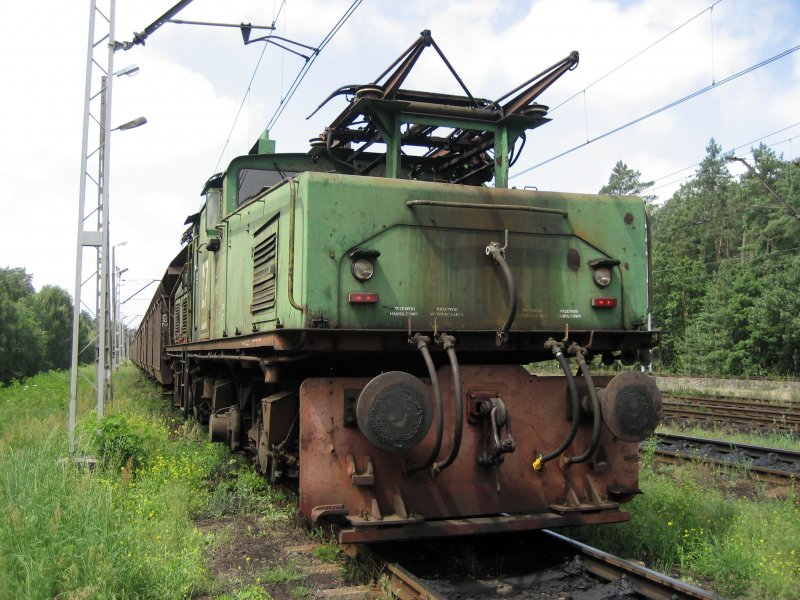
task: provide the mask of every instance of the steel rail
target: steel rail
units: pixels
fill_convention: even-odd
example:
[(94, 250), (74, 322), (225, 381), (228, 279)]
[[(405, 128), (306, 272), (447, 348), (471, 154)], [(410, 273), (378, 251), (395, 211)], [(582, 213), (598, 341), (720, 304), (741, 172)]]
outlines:
[(800, 418), (777, 414), (773, 415), (767, 414), (749, 414), (729, 409), (721, 409), (711, 410), (700, 408), (694, 408), (662, 406), (663, 416), (668, 419), (693, 419), (698, 421), (728, 423), (746, 426), (753, 428), (767, 428), (779, 431), (797, 431), (800, 427)]
[(665, 396), (663, 400), (663, 413), (666, 418), (682, 418), (733, 423), (748, 426), (767, 427), (777, 430), (800, 431), (800, 403), (777, 403), (747, 399), (679, 396)]
[[(667, 448), (657, 447), (655, 451), (659, 461), (675, 463), (692, 460), (697, 460), (712, 464), (726, 465), (745, 464), (751, 474), (759, 479), (780, 483), (784, 483), (789, 479), (800, 479), (800, 452), (788, 450), (710, 439), (670, 434), (656, 434), (659, 446), (667, 445)], [(755, 463), (768, 460), (769, 466)], [(708, 456), (712, 451), (714, 456)], [(787, 468), (780, 468), (785, 464)]]
[(543, 534), (551, 538), (554, 544), (560, 544), (579, 554), (586, 564), (589, 571), (595, 575), (608, 581), (617, 581), (625, 577), (628, 583), (633, 590), (644, 597), (656, 600), (703, 599), (714, 599), (719, 598), (716, 594), (652, 570), (648, 568), (592, 547), (549, 530), (542, 530)]
[(680, 395), (664, 394), (664, 401), (673, 404), (680, 404), (684, 405), (688, 404), (702, 406), (715, 406), (749, 408), (771, 411), (781, 411), (800, 414), (800, 403), (794, 402), (779, 402), (767, 400), (748, 398), (691, 396)]
[[(592, 547), (549, 530), (539, 530), (539, 534), (544, 537), (543, 544), (556, 549), (567, 561), (578, 556), (586, 573), (602, 581), (602, 585), (612, 582), (620, 582), (638, 596), (654, 600), (714, 599), (719, 598), (716, 594)], [(446, 597), (432, 588), (433, 582), (418, 577), (392, 559), (384, 558), (385, 546), (370, 546), (362, 544), (347, 544), (342, 547), (353, 558), (367, 558), (381, 564), (389, 579), (393, 596), (404, 600), (442, 600)], [(488, 584), (483, 591), (478, 591), (480, 584), (472, 587), (469, 594), (470, 598), (497, 598), (497, 590)], [(535, 567), (530, 575), (512, 577), (517, 582), (526, 582), (525, 587), (534, 586), (539, 579), (539, 568)]]
[(374, 547), (359, 543), (355, 544), (341, 544), (341, 549), (354, 560), (366, 560), (382, 565), (382, 569), (388, 578), (392, 597), (402, 600), (447, 600), (446, 598), (433, 590), (421, 579), (415, 576), (407, 569), (396, 562), (385, 559)]
[(399, 564), (386, 562), (384, 566), (384, 569), (389, 577), (389, 583), (392, 595), (400, 600), (446, 600), (445, 596), (439, 594), (427, 587), (425, 583)]

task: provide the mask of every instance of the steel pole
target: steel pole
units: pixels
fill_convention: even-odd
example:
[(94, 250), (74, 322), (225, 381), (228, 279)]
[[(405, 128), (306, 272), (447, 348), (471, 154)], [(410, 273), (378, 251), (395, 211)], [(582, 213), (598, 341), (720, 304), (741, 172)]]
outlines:
[(85, 100), (84, 104), (81, 161), (81, 171), (79, 189), (78, 226), (76, 249), (75, 290), (74, 296), (71, 365), (69, 416), (68, 438), (70, 451), (74, 451), (74, 432), (76, 420), (77, 404), (77, 385), (79, 350), (82, 274), (82, 259), (84, 242), (83, 229), (85, 214), (84, 202), (86, 193), (86, 181), (87, 159), (91, 102), (91, 81), (96, 9), (96, 0), (91, 0), (89, 13), (88, 42), (85, 81)]
[(101, 172), (102, 208), (102, 232), (100, 270), (100, 304), (98, 318), (100, 322), (98, 341), (101, 345), (98, 360), (97, 401), (97, 411), (98, 419), (102, 419), (105, 399), (107, 397), (110, 385), (108, 323), (108, 298), (109, 268), (108, 254), (109, 250), (109, 192), (110, 132), (108, 125), (111, 121), (111, 115), (113, 80), (113, 67), (115, 36), (114, 28), (116, 0), (110, 0), (107, 70), (103, 92), (105, 104), (101, 126), (101, 132), (103, 139), (101, 146), (101, 154), (102, 166)]
[(97, 256), (96, 321), (97, 332), (96, 343), (95, 384), (96, 400), (96, 408), (98, 419), (103, 418), (103, 413), (105, 394), (106, 334), (106, 312), (107, 308), (106, 299), (108, 270), (107, 266), (108, 228), (108, 215), (106, 197), (106, 162), (105, 158), (106, 144), (108, 139), (107, 120), (107, 105), (108, 76), (101, 76), (101, 98), (99, 156), (99, 178), (98, 201), (100, 209), (98, 213), (98, 230), (100, 234), (100, 243)]

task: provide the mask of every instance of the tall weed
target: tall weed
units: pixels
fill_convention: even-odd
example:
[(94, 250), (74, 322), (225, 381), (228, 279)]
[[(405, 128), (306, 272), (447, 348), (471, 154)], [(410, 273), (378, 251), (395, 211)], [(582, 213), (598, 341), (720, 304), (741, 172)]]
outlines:
[[(205, 480), (224, 466), (226, 458), (221, 448), (206, 441), (182, 419), (164, 420), (161, 393), (128, 367), (115, 373), (115, 399), (104, 421), (83, 417), (77, 439), (82, 451), (97, 453), (100, 462), (94, 471), (79, 468), (68, 456), (65, 427), (69, 389), (69, 373), (47, 373), (29, 379), (24, 383), (0, 388), (0, 510), (7, 517), (0, 520), (0, 598), (184, 598), (205, 591), (208, 580), (203, 553), (206, 541), (191, 519), (205, 510), (210, 497)], [(84, 390), (84, 406), (90, 406), (91, 390)]]

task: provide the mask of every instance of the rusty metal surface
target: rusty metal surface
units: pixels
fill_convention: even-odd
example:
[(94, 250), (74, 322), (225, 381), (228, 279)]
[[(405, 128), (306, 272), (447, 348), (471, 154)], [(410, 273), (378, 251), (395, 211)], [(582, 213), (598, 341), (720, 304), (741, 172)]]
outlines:
[(168, 355), (165, 348), (171, 343), (170, 326), (172, 322), (172, 298), (169, 293), (174, 287), (180, 276), (181, 271), (188, 259), (188, 248), (184, 247), (170, 263), (160, 282), (136, 333), (131, 341), (130, 354), (132, 361), (160, 383), (165, 386), (173, 385), (173, 376)]
[[(463, 392), (466, 400), (471, 392), (490, 392), (502, 397), (514, 422), (519, 424), (516, 433), (516, 452), (506, 455), (500, 467), (480, 467), (477, 461), (486, 448), (483, 424), (466, 424), (471, 402), (465, 401), (465, 425), (460, 452), (452, 465), (435, 479), (426, 471), (404, 476), (406, 461), (422, 462), (432, 450), (434, 431), (409, 452), (394, 455), (377, 450), (356, 428), (344, 426), (344, 391), (364, 388), (369, 378), (307, 379), (300, 391), (301, 450), (300, 505), (303, 513), (310, 517), (317, 506), (334, 504), (346, 506), (350, 522), (363, 526), (382, 526), (422, 517), (427, 521), (504, 514), (530, 514), (550, 512), (549, 505), (573, 506), (576, 511), (559, 519), (580, 518), (580, 513), (600, 509), (596, 495), (608, 506), (608, 486), (629, 491), (637, 488), (638, 446), (616, 440), (604, 427), (596, 461), (566, 466), (555, 460), (537, 473), (530, 466), (536, 456), (558, 446), (568, 431), (566, 382), (563, 377), (537, 377), (516, 366), (466, 366), (462, 367)], [(453, 381), (449, 367), (438, 371), (443, 396), (445, 432), (442, 456), (448, 452), (455, 419), (453, 408)], [(592, 422), (582, 424), (566, 455), (578, 453), (588, 446)], [(375, 483), (370, 486), (353, 485), (353, 475), (363, 472), (370, 461)], [(619, 520), (618, 512), (612, 511), (595, 521)], [(598, 385), (607, 385), (607, 378), (599, 378)]]
[[(350, 352), (399, 351), (412, 353), (416, 351), (408, 345), (408, 338), (406, 329), (388, 330), (369, 329), (351, 330), (311, 329), (285, 329), (279, 331), (246, 335), (168, 346), (166, 351), (177, 352), (184, 350), (197, 351), (221, 351), (262, 349), (266, 351), (296, 352), (305, 351), (346, 351)], [(549, 358), (553, 355), (544, 348), (544, 343), (551, 337), (562, 338), (565, 332), (553, 330), (511, 332), (507, 343), (502, 351), (495, 349), (496, 330), (478, 330), (474, 331), (458, 331), (459, 355), (465, 352), (484, 352), (500, 356), (509, 363), (516, 360), (508, 351), (516, 351), (539, 355), (543, 358)], [(661, 331), (637, 331), (615, 330), (591, 331), (570, 329), (570, 339), (585, 346), (591, 341), (591, 349), (599, 352), (604, 350), (649, 348), (658, 345), (661, 335)]]
[[(366, 174), (380, 162), (385, 162), (387, 177), (400, 177), (401, 146), (420, 146), (424, 152), (404, 152), (406, 156), (415, 156), (414, 178), (429, 177), (440, 180), (477, 185), (494, 178), (495, 187), (507, 188), (509, 150), (526, 129), (532, 129), (547, 122), (547, 107), (534, 102), (547, 88), (578, 63), (578, 52), (573, 53), (494, 101), (474, 97), (432, 37), (427, 29), (398, 59), (371, 84), (363, 86), (346, 86), (332, 93), (322, 104), (343, 93), (352, 94), (352, 100), (318, 138), (318, 145), (325, 147), (327, 156), (336, 169), (346, 173)], [(426, 47), (433, 47), (464, 92), (464, 97), (399, 89)], [(363, 166), (356, 160), (374, 143), (386, 144), (386, 154)], [(496, 157), (493, 161), (486, 151), (493, 148)], [(442, 137), (441, 128), (450, 128), (450, 133)], [(410, 125), (402, 131), (401, 124)], [(504, 105), (499, 104), (513, 95)]]
[(430, 429), (434, 411), (432, 399), (428, 391), (419, 379), (403, 371), (391, 371), (379, 375), (370, 381), (359, 394), (356, 409), (357, 422), (360, 430), (371, 443), (382, 450), (390, 452), (399, 452), (408, 450), (414, 447), (423, 439)]
[(604, 391), (602, 398), (602, 410), (604, 422), (617, 438), (632, 442), (639, 442), (650, 436), (661, 421), (662, 405), (661, 394), (656, 386), (655, 379), (640, 372), (628, 371), (617, 376)]
[(508, 516), (477, 517), (458, 519), (443, 519), (391, 528), (343, 528), (339, 530), (339, 538), (341, 543), (364, 543), (443, 538), (453, 536), (511, 533), (552, 528), (625, 522), (630, 519), (630, 513), (623, 510), (613, 510), (563, 515), (549, 512)]

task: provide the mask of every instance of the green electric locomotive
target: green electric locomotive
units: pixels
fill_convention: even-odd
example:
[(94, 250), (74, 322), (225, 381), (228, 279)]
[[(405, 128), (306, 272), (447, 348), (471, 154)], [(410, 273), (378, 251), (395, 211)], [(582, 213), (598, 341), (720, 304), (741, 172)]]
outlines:
[[(660, 419), (661, 399), (651, 377), (635, 369), (613, 376), (593, 376), (587, 363), (599, 356), (605, 363), (646, 364), (659, 335), (648, 330), (650, 275), (647, 213), (641, 198), (508, 190), (508, 172), (529, 131), (547, 122), (547, 109), (535, 99), (579, 61), (575, 52), (496, 101), (473, 97), (453, 70), (464, 96), (405, 90), (401, 86), (422, 51), (431, 45), (444, 58), (429, 32), (425, 32), (374, 84), (339, 88), (325, 102), (344, 96), (348, 105), (303, 154), (278, 154), (266, 131), (250, 151), (204, 184), (202, 209), (188, 218), (183, 250), (170, 264), (131, 349), (134, 361), (174, 392), (174, 405), (208, 425), (211, 438), (252, 454), (259, 469), (273, 480), (297, 480), (301, 510), (309, 519), (337, 521), (342, 542), (390, 540), (615, 522), (629, 518), (620, 505), (638, 493), (638, 442), (651, 434)], [(520, 365), (556, 360), (564, 375), (542, 376)]]

